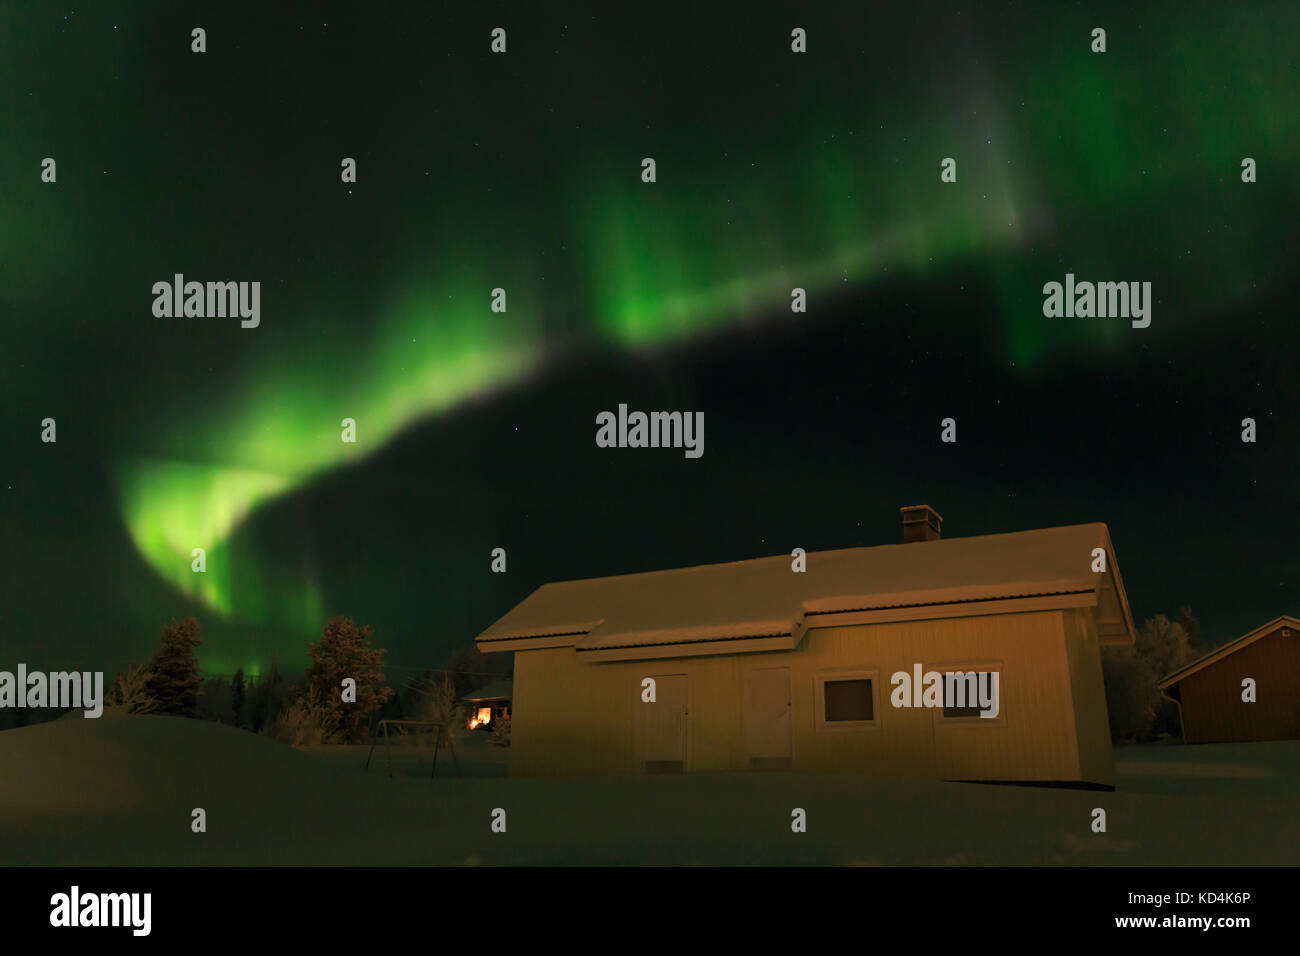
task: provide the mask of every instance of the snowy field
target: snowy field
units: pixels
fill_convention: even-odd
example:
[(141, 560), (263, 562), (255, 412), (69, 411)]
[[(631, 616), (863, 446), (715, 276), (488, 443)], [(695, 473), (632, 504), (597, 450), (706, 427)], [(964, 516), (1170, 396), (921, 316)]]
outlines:
[[(1300, 865), (1300, 741), (1234, 745), (1137, 747), (1117, 750), (1118, 790), (1112, 793), (799, 774), (719, 774), (620, 778), (508, 779), (509, 751), (489, 746), (485, 735), (463, 734), (456, 751), (462, 777), (446, 752), (439, 757), (438, 779), (430, 779), (432, 749), (394, 747), (391, 779), (380, 747), (369, 771), (363, 769), (367, 746), (301, 750), (214, 723), (174, 718), (107, 716), (99, 720), (70, 718), (0, 733), (0, 865), (637, 864), (751, 865), (755, 864)], [(1108, 833), (1090, 832), (1094, 807), (1107, 810)], [(807, 811), (807, 833), (790, 832), (793, 808)], [(207, 833), (191, 833), (191, 810), (206, 810)], [(506, 833), (491, 832), (493, 810), (505, 810)]]

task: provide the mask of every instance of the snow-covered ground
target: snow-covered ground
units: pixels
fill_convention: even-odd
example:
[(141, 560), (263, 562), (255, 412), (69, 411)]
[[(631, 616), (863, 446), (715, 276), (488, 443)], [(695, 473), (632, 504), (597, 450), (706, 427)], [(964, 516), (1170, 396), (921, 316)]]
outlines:
[[(444, 753), (436, 781), (429, 778), (431, 751), (408, 746), (395, 749), (391, 780), (379, 748), (369, 772), (363, 769), (366, 746), (297, 751), (266, 738), (207, 722), (172, 718), (107, 716), (99, 720), (66, 719), (0, 733), (0, 864), (163, 865), (244, 864), (1077, 864), (1300, 865), (1300, 741), (1237, 745), (1137, 747), (1117, 750), (1118, 789), (1115, 793), (893, 780), (844, 775), (724, 774), (613, 778), (515, 779), (505, 777), (510, 751), (487, 746), (486, 735), (464, 735), (456, 750), (463, 777)], [(1091, 832), (1094, 807), (1107, 810), (1107, 833)], [(191, 832), (192, 809), (206, 810), (207, 833)], [(806, 810), (807, 833), (791, 833), (791, 812)], [(496, 809), (505, 810), (506, 833), (490, 830)]]

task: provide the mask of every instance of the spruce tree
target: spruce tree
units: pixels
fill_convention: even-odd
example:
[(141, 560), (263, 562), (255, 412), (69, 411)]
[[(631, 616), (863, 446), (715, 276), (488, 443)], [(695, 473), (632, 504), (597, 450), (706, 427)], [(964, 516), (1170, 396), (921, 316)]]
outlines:
[(1199, 654), (1205, 651), (1206, 645), (1203, 637), (1199, 620), (1195, 616), (1189, 606), (1181, 607), (1179, 622), (1187, 634), (1189, 647), (1194, 653)]
[(266, 709), (263, 722), (263, 727), (269, 727), (273, 725), (279, 716), (281, 708), (281, 689), (282, 680), (279, 674), (277, 652), (273, 649), (271, 667), (266, 683)]
[[(312, 663), (307, 672), (308, 685), (307, 696), (309, 703), (324, 715), (326, 734), (346, 740), (354, 737), (363, 721), (394, 696), (393, 690), (386, 685), (383, 672), (384, 650), (370, 647), (371, 627), (358, 628), (352, 618), (338, 616), (330, 619), (325, 625), (320, 643), (309, 647)], [(356, 680), (356, 703), (345, 703), (342, 699), (342, 682), (346, 677)]]
[(177, 716), (194, 717), (202, 678), (194, 649), (201, 644), (200, 625), (193, 616), (179, 621), (174, 620), (162, 628), (159, 647), (152, 658), (147, 688), (147, 696), (158, 703), (154, 713)]
[(234, 725), (241, 728), (243, 724), (243, 716), (246, 698), (245, 676), (241, 666), (236, 672), (232, 680), (232, 689), (231, 698), (234, 717)]

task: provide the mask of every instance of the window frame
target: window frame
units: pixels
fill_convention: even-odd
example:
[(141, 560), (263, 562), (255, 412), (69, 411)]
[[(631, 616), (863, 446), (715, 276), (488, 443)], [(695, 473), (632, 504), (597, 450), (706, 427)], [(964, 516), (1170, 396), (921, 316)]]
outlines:
[(987, 718), (979, 715), (967, 716), (946, 716), (942, 704), (938, 707), (931, 708), (934, 714), (934, 723), (938, 726), (954, 727), (967, 726), (1004, 726), (1006, 715), (1005, 674), (1004, 662), (1000, 660), (982, 659), (952, 662), (923, 664), (923, 672), (937, 671), (942, 674), (949, 672), (995, 672), (999, 674), (999, 711), (997, 717)]
[[(814, 726), (816, 731), (835, 732), (873, 730), (879, 729), (881, 722), (879, 668), (871, 667), (840, 667), (817, 670), (813, 675), (814, 691)], [(869, 720), (827, 721), (825, 715), (825, 683), (855, 680), (870, 680), (873, 718)]]

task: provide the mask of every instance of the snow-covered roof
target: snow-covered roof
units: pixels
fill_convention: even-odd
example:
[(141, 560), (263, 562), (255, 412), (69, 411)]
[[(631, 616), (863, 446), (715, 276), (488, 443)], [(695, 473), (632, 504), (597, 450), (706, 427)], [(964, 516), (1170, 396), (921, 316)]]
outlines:
[[(542, 586), (476, 638), (483, 651), (569, 645), (581, 652), (669, 645), (710, 646), (713, 653), (726, 653), (728, 641), (738, 650), (761, 649), (747, 640), (769, 638), (764, 647), (796, 646), (810, 616), (900, 608), (892, 619), (970, 615), (973, 603), (1003, 601), (985, 613), (1006, 609), (1005, 600), (1070, 595), (1072, 606), (1095, 606), (1110, 628), (1102, 636), (1132, 641), (1133, 626), (1106, 525), (1094, 523), (1010, 533), (808, 553), (805, 572), (793, 572), (791, 554), (719, 564), (553, 583)], [(1105, 549), (1107, 573), (1093, 571), (1095, 548)]]
[(506, 679), (493, 682), (481, 688), (470, 692), (463, 697), (463, 701), (471, 703), (504, 700), (511, 700), (513, 695), (513, 683), (511, 679)]
[(1289, 615), (1282, 615), (1259, 627), (1210, 651), (1193, 661), (1188, 663), (1161, 679), (1159, 683), (1160, 689), (1167, 690), (1193, 674), (1265, 637), (1282, 628), (1290, 628), (1300, 633), (1300, 619)]

